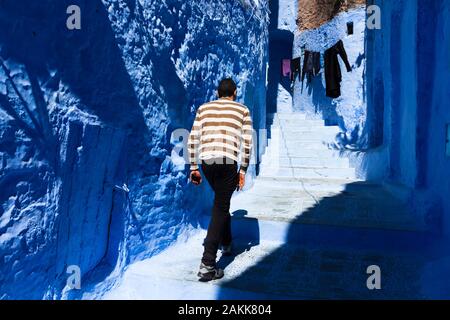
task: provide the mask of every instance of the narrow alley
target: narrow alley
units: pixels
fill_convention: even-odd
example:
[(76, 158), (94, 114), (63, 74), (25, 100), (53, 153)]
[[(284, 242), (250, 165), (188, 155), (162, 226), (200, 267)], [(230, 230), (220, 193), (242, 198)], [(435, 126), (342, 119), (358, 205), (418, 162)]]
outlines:
[[(0, 0), (0, 300), (163, 299), (221, 300), (232, 299), (449, 299), (450, 235), (450, 0), (40, 0)], [(210, 157), (233, 157), (243, 190), (234, 192), (230, 208), (233, 249), (230, 257), (219, 252), (217, 266), (225, 271), (222, 279), (205, 282), (222, 275), (212, 264), (221, 230), (229, 230), (228, 201), (235, 186), (233, 170), (218, 176), (225, 193), (217, 201), (202, 167), (194, 161), (196, 145)], [(214, 236), (208, 239), (203, 264), (199, 269), (213, 207)], [(199, 107), (213, 101), (203, 118)]]

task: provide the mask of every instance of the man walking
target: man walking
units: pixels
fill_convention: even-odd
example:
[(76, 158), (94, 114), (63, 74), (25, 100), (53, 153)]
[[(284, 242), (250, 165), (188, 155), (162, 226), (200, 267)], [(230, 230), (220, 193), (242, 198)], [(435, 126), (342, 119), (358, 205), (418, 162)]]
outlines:
[[(223, 254), (230, 255), (232, 241), (231, 228), (230, 203), (233, 192), (237, 189), (241, 191), (245, 183), (245, 175), (249, 165), (252, 146), (252, 135), (253, 131), (251, 117), (247, 107), (239, 103), (235, 102), (237, 94), (237, 87), (232, 79), (225, 79), (220, 82), (217, 94), (219, 99), (202, 105), (198, 110), (188, 141), (188, 148), (190, 163), (190, 178), (193, 184), (198, 185), (202, 182), (202, 176), (199, 170), (200, 166), (215, 195), (211, 218), (204, 244), (204, 251), (198, 275), (201, 281), (208, 281), (223, 278), (224, 271), (216, 267), (216, 254), (221, 244)], [(240, 167), (238, 171), (239, 154), (241, 154)]]

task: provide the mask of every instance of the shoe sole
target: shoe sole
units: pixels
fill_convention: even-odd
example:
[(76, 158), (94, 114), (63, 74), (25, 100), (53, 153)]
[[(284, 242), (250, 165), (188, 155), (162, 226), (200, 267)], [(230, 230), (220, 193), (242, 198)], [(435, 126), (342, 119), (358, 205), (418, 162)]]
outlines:
[(199, 278), (200, 283), (201, 282), (207, 282), (217, 280), (223, 278), (224, 274), (223, 274), (220, 276), (218, 276), (215, 274), (211, 276), (206, 276), (200, 273), (200, 272), (197, 274)]

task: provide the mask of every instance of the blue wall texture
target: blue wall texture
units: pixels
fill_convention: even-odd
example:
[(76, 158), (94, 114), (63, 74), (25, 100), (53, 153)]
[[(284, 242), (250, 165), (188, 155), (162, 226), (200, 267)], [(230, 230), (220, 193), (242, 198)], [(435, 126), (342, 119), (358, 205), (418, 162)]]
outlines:
[[(186, 169), (171, 158), (172, 148), (182, 143), (171, 135), (177, 128), (190, 129), (198, 105), (214, 98), (217, 82), (225, 76), (233, 76), (239, 84), (239, 101), (249, 105), (256, 129), (265, 129), (267, 112), (275, 112), (276, 87), (268, 90), (269, 104), (266, 111), (266, 67), (269, 49), (269, 5), (267, 1), (239, 0), (146, 0), (41, 0), (2, 0), (0, 4), (0, 299), (26, 298), (31, 299), (64, 297), (68, 265), (78, 265), (87, 281), (99, 281), (133, 261), (156, 254), (172, 243), (181, 233), (198, 224), (199, 217), (209, 206), (210, 191), (204, 186), (196, 193), (187, 182)], [(319, 100), (321, 83), (316, 83), (317, 95), (310, 91), (305, 107), (339, 110), (331, 119), (349, 132), (348, 143), (355, 143), (360, 150), (349, 153), (361, 177), (404, 185), (411, 190), (411, 204), (418, 217), (424, 217), (432, 228), (445, 237), (450, 236), (450, 159), (445, 150), (446, 128), (450, 123), (450, 35), (450, 0), (371, 0), (367, 3), (380, 5), (382, 15), (382, 30), (368, 30), (346, 39), (355, 69), (365, 73), (349, 75), (347, 85), (353, 86), (351, 95), (335, 102)], [(291, 52), (292, 30), (271, 24), (273, 50), (288, 44), (283, 56)], [(74, 4), (81, 8), (81, 30), (66, 29), (67, 7)], [(296, 8), (285, 0), (271, 1), (274, 17)], [(450, 263), (438, 262), (431, 269), (450, 271)], [(342, 16), (346, 19), (359, 19), (361, 12), (354, 11)], [(366, 48), (362, 48), (358, 39), (366, 39)]]
[[(250, 107), (257, 129), (265, 126), (265, 66), (267, 59), (268, 8), (265, 2), (231, 0), (225, 1), (166, 0), (150, 1), (124, 0), (19, 1), (0, 0), (0, 294), (0, 298), (60, 298), (67, 278), (67, 266), (76, 264), (87, 278), (97, 266), (106, 273), (135, 259), (150, 256), (164, 249), (185, 229), (197, 224), (199, 216), (209, 204), (202, 200), (210, 191), (194, 192), (187, 182), (186, 170), (172, 162), (170, 156), (175, 142), (171, 137), (173, 131), (179, 128), (190, 129), (197, 106), (215, 97), (217, 82), (225, 76), (233, 76), (239, 84), (239, 99)], [(66, 29), (67, 7), (74, 4), (81, 8), (81, 30)]]
[[(382, 143), (387, 153), (385, 179), (408, 187), (413, 190), (412, 197), (413, 207), (437, 231), (447, 236), (450, 232), (448, 220), (450, 216), (449, 187), (450, 159), (446, 154), (446, 127), (450, 119), (450, 110), (447, 103), (450, 91), (450, 76), (448, 35), (444, 30), (449, 30), (450, 2), (445, 0), (427, 1), (422, 0), (404, 1), (386, 1), (372, 1), (382, 8), (382, 30), (369, 30), (367, 39), (370, 55), (368, 59), (368, 108), (371, 113), (377, 115), (377, 119), (383, 118), (383, 133), (377, 134), (378, 140), (381, 136)], [(378, 164), (374, 164), (367, 169), (375, 168)]]

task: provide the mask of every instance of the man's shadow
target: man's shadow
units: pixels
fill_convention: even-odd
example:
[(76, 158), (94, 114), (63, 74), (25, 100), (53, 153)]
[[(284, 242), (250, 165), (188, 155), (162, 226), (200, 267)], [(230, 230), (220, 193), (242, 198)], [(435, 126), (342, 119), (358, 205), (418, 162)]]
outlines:
[(245, 210), (237, 210), (232, 213), (232, 220), (231, 220), (233, 239), (233, 243), (232, 254), (229, 256), (222, 255), (217, 263), (218, 267), (224, 269), (232, 263), (238, 255), (250, 250), (254, 246), (259, 246), (260, 240), (259, 224), (257, 218), (249, 218), (245, 216), (249, 213)]

